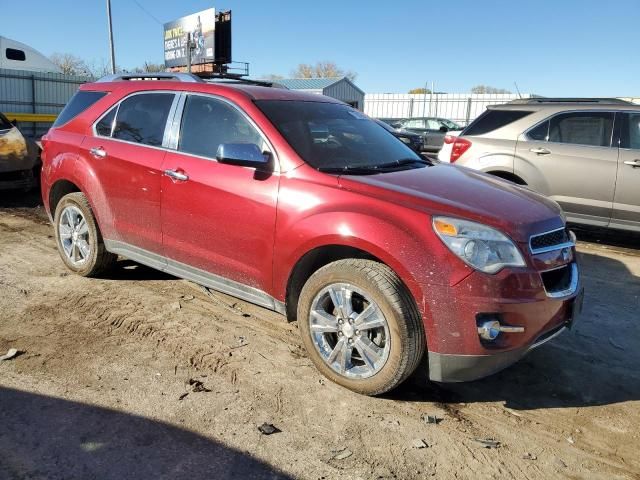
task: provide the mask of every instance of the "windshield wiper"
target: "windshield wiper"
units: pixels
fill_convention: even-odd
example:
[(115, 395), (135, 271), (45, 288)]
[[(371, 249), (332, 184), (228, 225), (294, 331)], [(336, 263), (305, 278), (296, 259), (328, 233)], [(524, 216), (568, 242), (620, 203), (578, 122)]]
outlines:
[(345, 166), (341, 167), (319, 167), (318, 170), (325, 173), (330, 173), (353, 174), (357, 175), (360, 174), (373, 174), (380, 173), (379, 167), (375, 166)]
[(407, 158), (391, 162), (375, 165), (332, 167), (319, 167), (318, 170), (327, 173), (337, 173), (358, 175), (359, 174), (373, 174), (389, 172), (393, 171), (399, 168), (404, 170), (407, 166), (414, 165), (424, 166), (427, 165), (433, 165), (430, 161), (420, 158), (417, 159)]
[(427, 160), (420, 158), (419, 159), (413, 158), (407, 158), (405, 159), (400, 159), (396, 161), (377, 165), (378, 170), (385, 171), (393, 170), (399, 167), (405, 167), (411, 165), (419, 165), (421, 166), (433, 164)]

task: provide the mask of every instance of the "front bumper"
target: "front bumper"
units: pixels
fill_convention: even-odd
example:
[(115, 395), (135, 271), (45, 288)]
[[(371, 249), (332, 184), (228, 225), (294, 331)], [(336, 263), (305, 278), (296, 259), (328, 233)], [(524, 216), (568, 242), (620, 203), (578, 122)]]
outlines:
[(38, 184), (38, 179), (33, 169), (25, 170), (7, 172), (0, 172), (0, 191), (11, 190), (29, 190), (36, 187)]
[[(433, 301), (427, 313), (431, 321), (426, 323), (430, 380), (438, 382), (458, 382), (475, 380), (493, 374), (515, 363), (533, 349), (545, 343), (572, 326), (581, 309), (583, 289), (580, 280), (578, 265), (572, 257), (571, 262), (565, 266), (573, 272), (569, 288), (564, 289), (559, 296), (546, 291), (540, 271), (524, 270), (503, 271), (492, 277), (475, 272), (457, 285), (452, 287), (432, 287), (431, 294), (438, 298), (453, 298), (448, 302)], [(502, 325), (524, 327), (522, 332), (502, 333), (493, 341), (485, 341), (478, 335), (478, 326), (484, 316), (499, 318)]]
[(492, 375), (510, 366), (526, 356), (529, 352), (553, 339), (572, 327), (581, 308), (582, 292), (571, 301), (569, 310), (571, 311), (570, 318), (540, 335), (531, 345), (499, 353), (484, 355), (468, 355), (442, 354), (430, 351), (428, 355), (429, 369), (429, 377), (431, 381), (449, 383), (472, 381)]

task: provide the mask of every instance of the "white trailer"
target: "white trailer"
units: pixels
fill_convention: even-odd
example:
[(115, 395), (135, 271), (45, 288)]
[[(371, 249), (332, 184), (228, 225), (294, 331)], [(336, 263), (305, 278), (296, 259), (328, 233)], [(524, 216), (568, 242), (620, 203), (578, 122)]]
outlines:
[(0, 37), (0, 68), (6, 69), (42, 72), (61, 73), (59, 68), (45, 56), (34, 49), (20, 42), (1, 36)]

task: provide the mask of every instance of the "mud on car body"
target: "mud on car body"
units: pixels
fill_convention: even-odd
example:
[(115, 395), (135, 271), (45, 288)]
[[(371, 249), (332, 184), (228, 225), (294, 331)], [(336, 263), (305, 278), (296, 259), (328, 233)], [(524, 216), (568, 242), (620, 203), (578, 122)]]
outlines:
[(23, 189), (27, 190), (36, 186), (39, 174), (39, 148), (34, 142), (23, 136), (19, 129), (8, 120), (6, 116), (0, 113), (0, 190), (19, 189)]
[(471, 170), (425, 160), (371, 119), (350, 107), (328, 97), (246, 84), (210, 83), (185, 74), (154, 74), (155, 81), (133, 81), (127, 76), (113, 77), (83, 86), (43, 140), (42, 195), (54, 227), (61, 258), (70, 269), (84, 276), (98, 275), (123, 256), (279, 312), (298, 322), (304, 346), (317, 368), (330, 379), (359, 393), (381, 394), (397, 386), (416, 369), (427, 351), (429, 377), (440, 382), (480, 379), (505, 367), (570, 326), (580, 306), (580, 281), (573, 240), (557, 204), (529, 190)]

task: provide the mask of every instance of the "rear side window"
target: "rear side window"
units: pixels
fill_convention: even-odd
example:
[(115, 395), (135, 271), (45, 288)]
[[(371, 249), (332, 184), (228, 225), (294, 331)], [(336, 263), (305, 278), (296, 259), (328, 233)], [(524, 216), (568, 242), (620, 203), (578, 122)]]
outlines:
[(102, 136), (107, 136), (107, 137), (111, 136), (113, 123), (116, 115), (117, 107), (113, 107), (106, 115), (104, 115), (96, 125), (96, 131), (97, 135)]
[(180, 139), (178, 149), (183, 152), (215, 159), (220, 143), (243, 143), (256, 144), (261, 150), (265, 148), (260, 134), (237, 109), (220, 100), (197, 95), (188, 95), (186, 102), (182, 122)]
[(78, 91), (70, 100), (54, 122), (53, 127), (58, 127), (64, 125), (91, 106), (96, 102), (106, 95), (106, 92), (90, 91)]
[(22, 50), (11, 48), (6, 48), (5, 52), (6, 58), (9, 60), (20, 61), (26, 61), (26, 55), (24, 51)]
[(559, 143), (595, 146), (609, 147), (611, 143), (613, 120), (614, 115), (610, 112), (574, 112), (557, 115), (550, 120), (549, 135), (549, 141)]
[(527, 134), (527, 137), (532, 140), (541, 141), (548, 141), (549, 123), (551, 123), (547, 120), (529, 131)]
[(113, 133), (113, 138), (152, 146), (161, 146), (168, 116), (174, 97), (172, 93), (146, 93), (134, 95), (122, 101), (118, 110), (115, 126)]
[(480, 135), (488, 133), (503, 127), (523, 118), (532, 113), (528, 111), (508, 110), (487, 110), (469, 125), (461, 134), (461, 136), (469, 136)]

